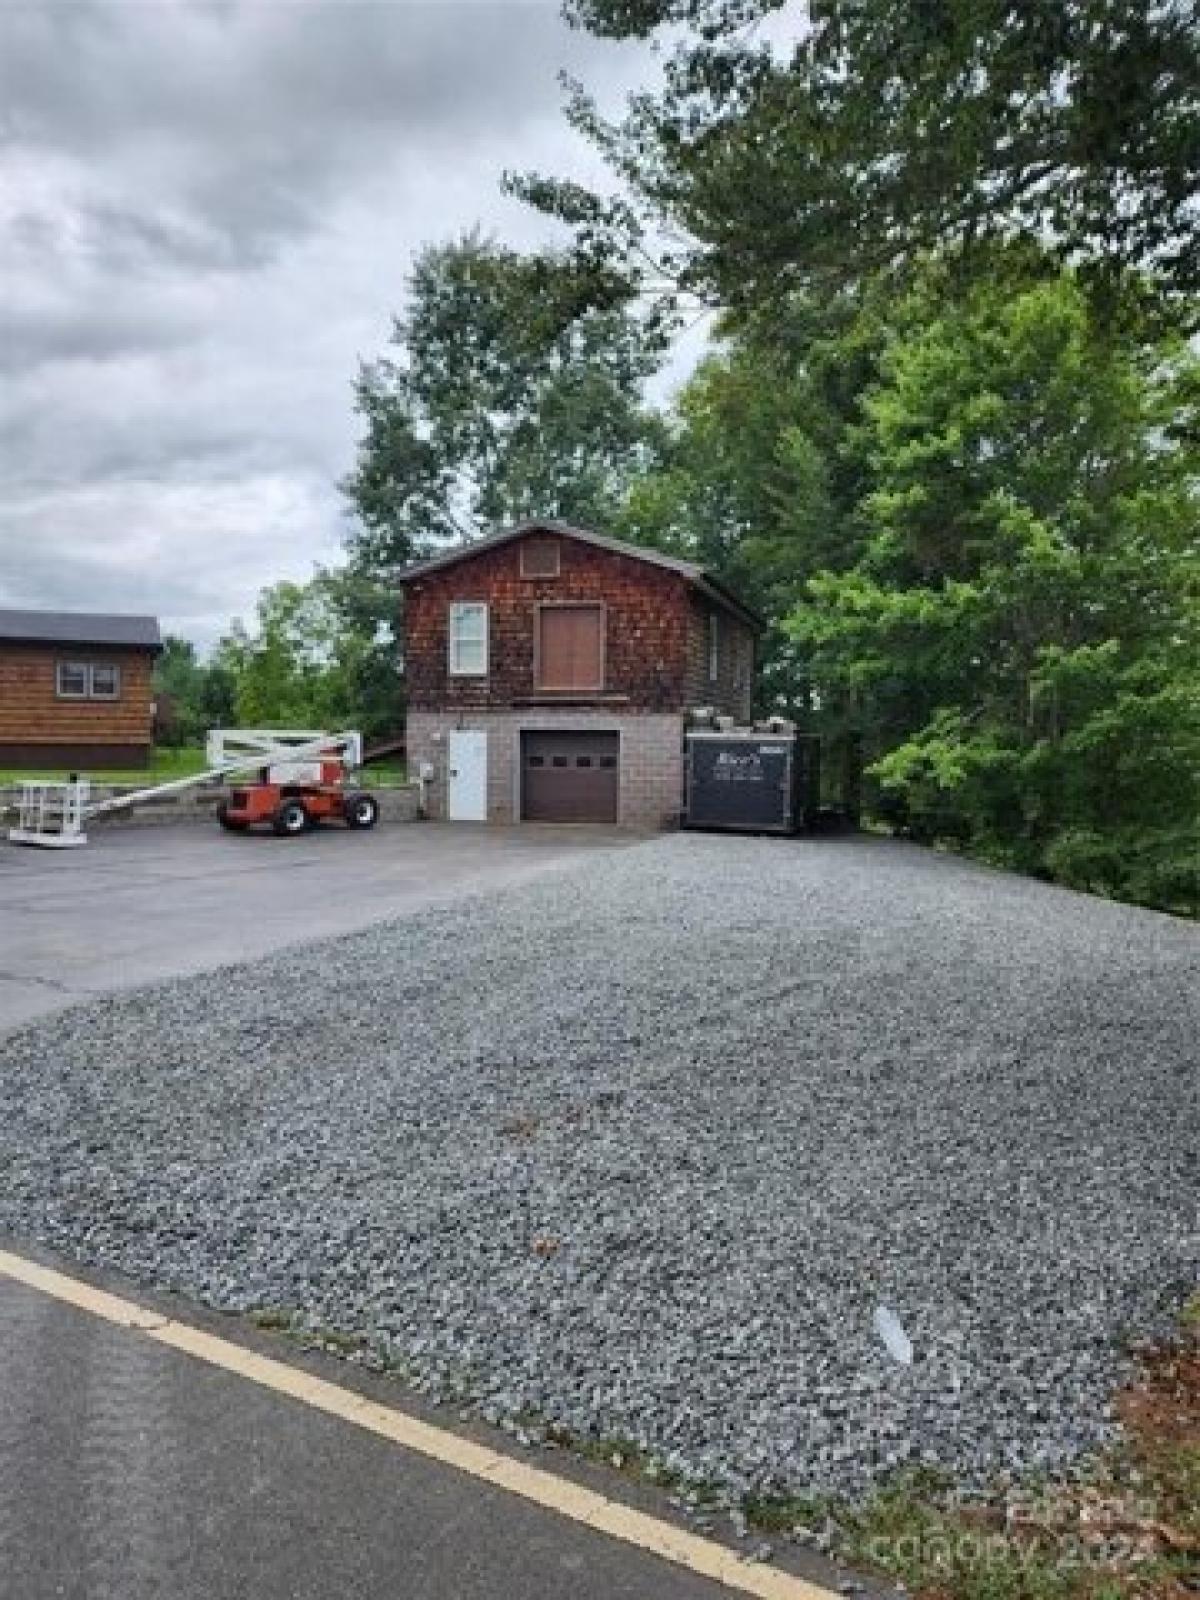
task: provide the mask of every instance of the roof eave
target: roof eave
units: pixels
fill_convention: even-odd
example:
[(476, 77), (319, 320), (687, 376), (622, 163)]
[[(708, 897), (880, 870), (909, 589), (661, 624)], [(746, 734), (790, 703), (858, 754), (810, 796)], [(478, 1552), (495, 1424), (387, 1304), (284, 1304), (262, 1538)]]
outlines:
[(120, 641), (89, 636), (78, 637), (4, 634), (0, 636), (0, 647), (7, 645), (26, 645), (44, 647), (86, 648), (143, 652), (160, 655), (165, 647), (162, 641)]

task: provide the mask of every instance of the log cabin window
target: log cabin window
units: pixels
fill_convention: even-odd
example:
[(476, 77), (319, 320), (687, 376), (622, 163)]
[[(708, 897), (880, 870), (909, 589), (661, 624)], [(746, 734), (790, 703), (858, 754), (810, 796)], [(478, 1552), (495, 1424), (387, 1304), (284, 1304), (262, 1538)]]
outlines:
[(70, 699), (85, 699), (88, 695), (88, 664), (73, 662), (57, 662), (56, 690), (58, 697)]
[(120, 668), (114, 663), (93, 663), (73, 661), (59, 661), (56, 665), (56, 693), (59, 698), (115, 700), (120, 698)]
[(60, 699), (119, 699), (122, 692), (122, 670), (111, 661), (60, 661), (54, 664), (54, 691)]
[(450, 605), (448, 641), (449, 647), (448, 669), (451, 676), (486, 676), (488, 669), (488, 606), (480, 602), (459, 602)]
[(531, 538), (522, 542), (520, 550), (520, 569), (522, 578), (537, 579), (558, 578), (560, 571), (560, 548), (558, 539), (542, 538)]
[(554, 691), (599, 691), (604, 685), (605, 625), (603, 605), (594, 603), (545, 604), (538, 608), (535, 656), (536, 688)]
[(92, 664), (90, 675), (90, 696), (94, 699), (117, 700), (120, 694), (120, 669), (114, 663)]

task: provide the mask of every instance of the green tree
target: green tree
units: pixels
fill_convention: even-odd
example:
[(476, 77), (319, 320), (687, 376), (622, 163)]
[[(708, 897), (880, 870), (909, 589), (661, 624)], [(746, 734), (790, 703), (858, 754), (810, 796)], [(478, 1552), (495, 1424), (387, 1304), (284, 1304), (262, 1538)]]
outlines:
[(1028, 240), (1076, 266), (1102, 300), (1140, 283), (1193, 314), (1200, 259), (1200, 11), (1191, 0), (814, 0), (787, 47), (765, 43), (759, 27), (785, 0), (569, 0), (565, 11), (576, 24), (608, 38), (646, 37), (661, 31), (670, 52), (662, 90), (635, 95), (623, 122), (610, 126), (578, 85), (568, 106), (572, 123), (596, 143), (626, 187), (617, 199), (540, 176), (509, 180), (519, 193), (575, 228), (581, 260), (620, 262), (632, 287), (665, 283), (724, 307), (754, 310), (883, 275), (906, 272), (930, 251), (990, 270), (994, 241)]
[(418, 257), (409, 282), (410, 307), (394, 324), (393, 353), (362, 368), (356, 388), (356, 407), (366, 426), (355, 468), (343, 484), (357, 519), (348, 543), (353, 567), (378, 579), (436, 545), (476, 537), (494, 525), (540, 514), (604, 528), (617, 513), (630, 478), (643, 470), (661, 441), (661, 424), (642, 404), (642, 386), (661, 356), (660, 338), (627, 312), (606, 307), (602, 273), (583, 278), (553, 255), (524, 256), (471, 235), (454, 244), (427, 249)]
[(235, 718), (242, 726), (284, 726), (323, 728), (358, 727), (370, 736), (394, 732), (402, 720), (399, 664), (390, 623), (396, 606), (395, 597), (357, 573), (319, 571), (308, 583), (281, 582), (263, 591), (258, 600), (254, 632), (236, 621), (217, 649), (216, 663), (233, 681)]
[(876, 379), (886, 333), (880, 306), (844, 300), (791, 311), (788, 317), (727, 322), (720, 345), (683, 389), (670, 416), (671, 444), (663, 468), (637, 481), (631, 488), (623, 526), (630, 537), (660, 544), (706, 564), (752, 603), (768, 621), (759, 649), (757, 685), (759, 711), (783, 712), (822, 734), (825, 747), (823, 771), (827, 797), (857, 811), (860, 785), (859, 710), (852, 693), (827, 682), (817, 694), (806, 653), (783, 623), (817, 573), (851, 567), (862, 547), (860, 504), (870, 480), (856, 443), (868, 387)]
[(155, 665), (154, 686), (157, 706), (156, 737), (160, 744), (186, 746), (202, 743), (209, 728), (229, 724), (234, 710), (234, 685), (227, 671), (216, 661), (202, 661), (193, 643), (178, 636), (169, 635), (164, 638), (164, 648)]
[(815, 576), (790, 625), (819, 682), (857, 696), (882, 805), (924, 833), (956, 836), (1007, 862), (1161, 904), (1200, 907), (1200, 608), (1198, 602), (1197, 440), (1200, 381), (1195, 360), (1183, 344), (1140, 345), (1098, 330), (1077, 280), (1067, 275), (1017, 294), (996, 285), (976, 289), (965, 304), (948, 303), (934, 284), (903, 309), (867, 404), (859, 444), (873, 484), (861, 507), (866, 543), (852, 568)]

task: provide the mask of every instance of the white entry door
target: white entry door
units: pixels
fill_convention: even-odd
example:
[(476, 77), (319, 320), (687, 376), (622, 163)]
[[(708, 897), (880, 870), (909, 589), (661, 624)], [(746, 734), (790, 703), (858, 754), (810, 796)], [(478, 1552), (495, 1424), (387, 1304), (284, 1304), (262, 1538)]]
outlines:
[(487, 820), (487, 735), (485, 730), (457, 729), (450, 731), (448, 737), (448, 819), (455, 821), (483, 822)]

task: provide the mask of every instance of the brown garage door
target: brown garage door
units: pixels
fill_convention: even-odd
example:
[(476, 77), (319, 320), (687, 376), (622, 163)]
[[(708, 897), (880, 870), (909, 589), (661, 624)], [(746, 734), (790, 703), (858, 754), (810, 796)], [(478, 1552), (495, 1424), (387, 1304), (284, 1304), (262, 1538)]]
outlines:
[(526, 732), (521, 735), (522, 817), (531, 821), (616, 823), (618, 816), (618, 737), (617, 733), (574, 732)]

